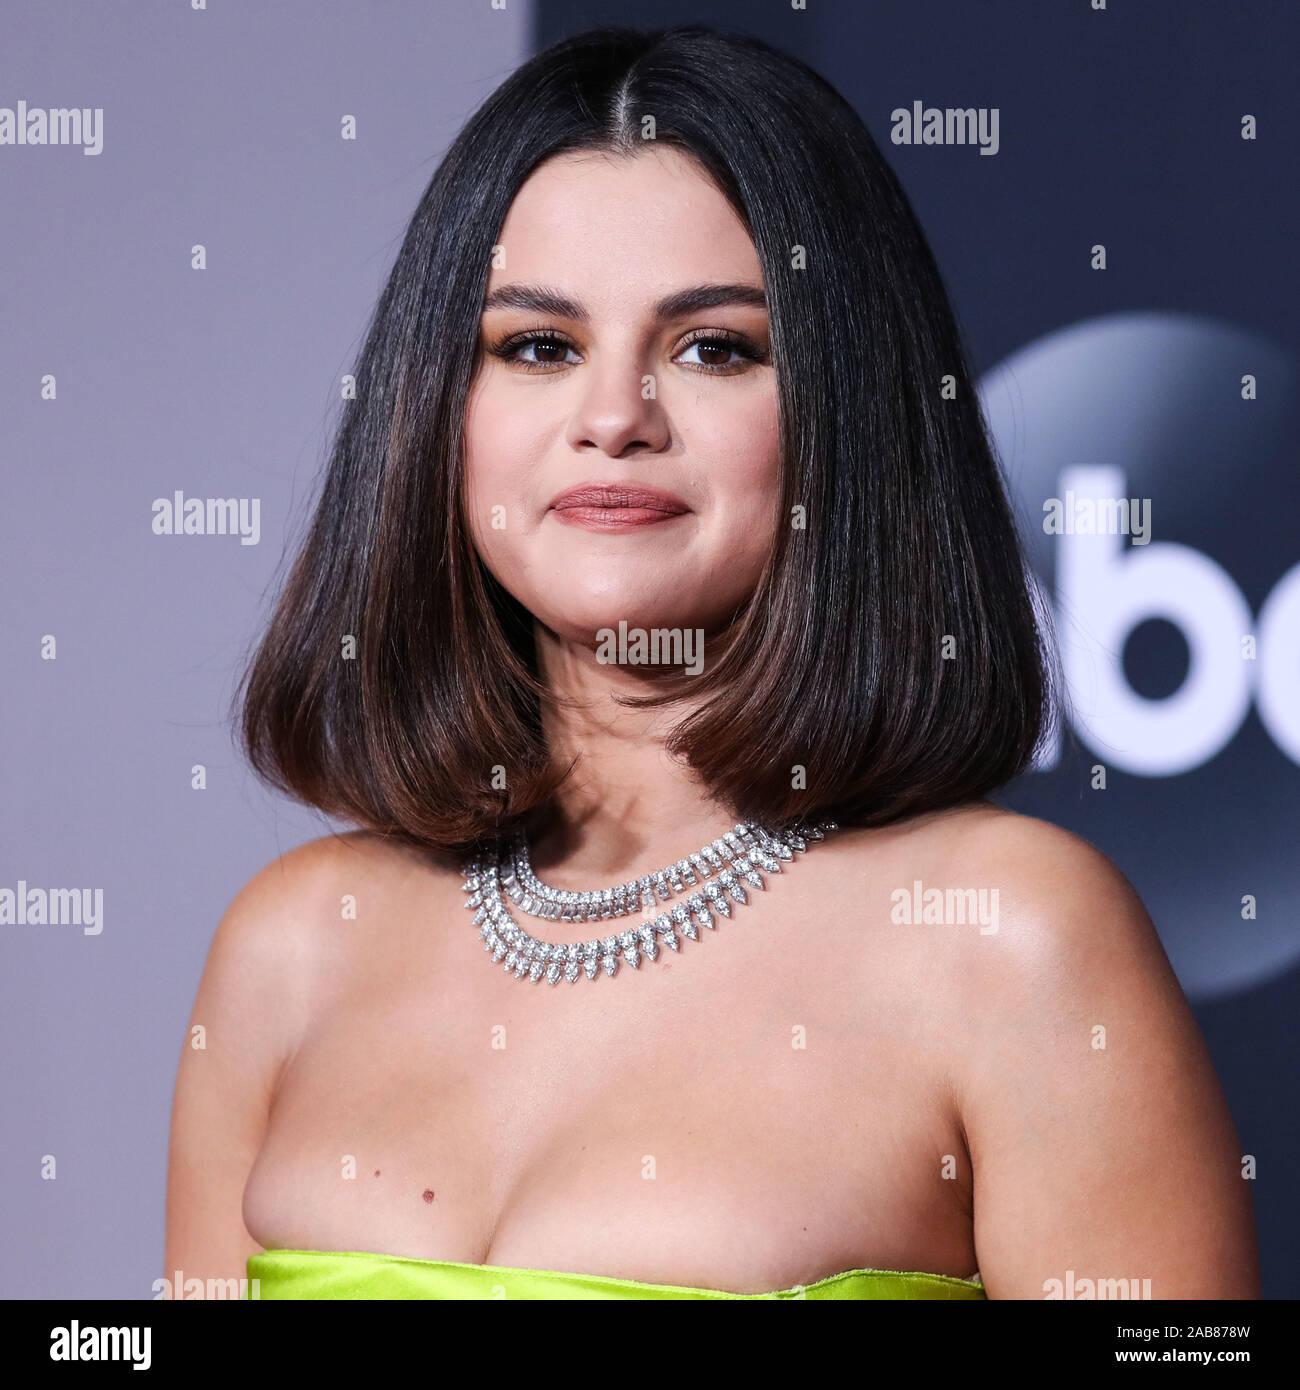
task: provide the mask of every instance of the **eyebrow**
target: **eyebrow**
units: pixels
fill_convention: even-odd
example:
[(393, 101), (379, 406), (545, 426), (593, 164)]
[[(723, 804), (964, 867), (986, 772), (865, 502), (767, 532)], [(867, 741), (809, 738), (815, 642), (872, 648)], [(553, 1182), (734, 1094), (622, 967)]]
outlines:
[[(657, 321), (665, 321), (728, 305), (767, 308), (765, 291), (760, 287), (744, 284), (706, 284), (678, 291), (662, 298), (653, 305), (652, 312)], [(589, 321), (589, 314), (581, 302), (545, 286), (522, 284), (509, 284), (496, 288), (485, 297), (482, 313), (499, 308), (519, 309), (584, 322)]]

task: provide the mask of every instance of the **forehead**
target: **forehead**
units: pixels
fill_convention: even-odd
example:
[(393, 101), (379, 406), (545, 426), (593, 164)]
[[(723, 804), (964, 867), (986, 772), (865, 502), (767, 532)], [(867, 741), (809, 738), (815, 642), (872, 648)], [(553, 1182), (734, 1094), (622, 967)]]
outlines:
[(492, 266), (488, 289), (507, 282), (543, 283), (578, 293), (586, 302), (639, 302), (685, 284), (735, 282), (763, 283), (759, 259), (743, 222), (700, 165), (689, 154), (663, 146), (628, 157), (591, 152), (557, 156), (537, 168), (516, 193), (497, 239), (505, 251), (504, 266)]

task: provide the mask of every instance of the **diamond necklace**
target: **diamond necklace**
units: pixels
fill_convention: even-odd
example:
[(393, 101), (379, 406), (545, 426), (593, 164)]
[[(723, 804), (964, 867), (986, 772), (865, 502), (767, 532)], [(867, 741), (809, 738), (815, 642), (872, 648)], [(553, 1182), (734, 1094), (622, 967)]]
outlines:
[[(556, 889), (539, 880), (532, 869), (522, 834), (500, 839), (480, 857), (464, 865), (466, 902), (487, 952), (516, 977), (557, 983), (562, 976), (573, 983), (582, 971), (593, 980), (601, 968), (613, 977), (621, 959), (636, 969), (643, 956), (655, 961), (661, 943), (676, 952), (682, 935), (698, 941), (698, 927), (716, 928), (714, 914), (730, 918), (733, 903), (744, 907), (750, 900), (743, 884), (763, 890), (762, 870), (772, 874), (838, 825), (833, 821), (801, 823), (788, 830), (774, 830), (747, 821), (672, 866), (616, 887), (580, 892)], [(547, 920), (592, 922), (621, 916), (682, 894), (699, 884), (699, 889), (640, 927), (580, 942), (550, 943), (533, 939), (515, 922), (506, 904), (507, 898), (526, 914)]]

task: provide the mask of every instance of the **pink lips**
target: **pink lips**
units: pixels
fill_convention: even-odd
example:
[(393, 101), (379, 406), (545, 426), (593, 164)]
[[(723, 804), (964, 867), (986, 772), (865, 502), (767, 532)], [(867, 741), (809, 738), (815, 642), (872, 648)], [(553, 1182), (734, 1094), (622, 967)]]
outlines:
[(593, 484), (580, 485), (562, 492), (551, 501), (550, 509), (560, 521), (586, 529), (604, 531), (623, 531), (660, 524), (688, 512), (690, 508), (678, 498), (664, 491), (638, 484)]

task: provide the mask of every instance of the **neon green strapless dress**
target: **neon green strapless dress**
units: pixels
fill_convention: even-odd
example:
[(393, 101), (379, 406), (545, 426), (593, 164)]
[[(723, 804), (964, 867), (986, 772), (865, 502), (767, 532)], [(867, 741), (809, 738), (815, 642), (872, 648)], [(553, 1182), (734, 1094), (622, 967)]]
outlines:
[(269, 1249), (247, 1259), (248, 1298), (291, 1300), (477, 1300), (481, 1299), (564, 1300), (638, 1299), (643, 1300), (749, 1299), (884, 1300), (981, 1300), (987, 1298), (981, 1282), (928, 1273), (854, 1269), (796, 1288), (765, 1293), (743, 1294), (704, 1288), (663, 1285), (595, 1275), (408, 1258), (372, 1253)]

